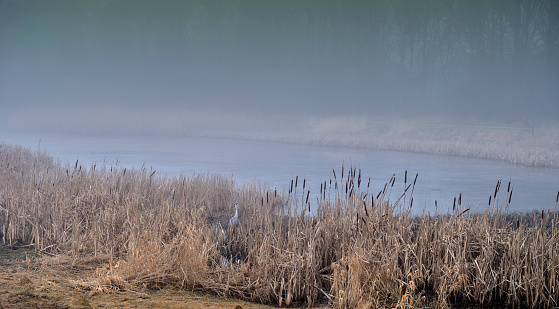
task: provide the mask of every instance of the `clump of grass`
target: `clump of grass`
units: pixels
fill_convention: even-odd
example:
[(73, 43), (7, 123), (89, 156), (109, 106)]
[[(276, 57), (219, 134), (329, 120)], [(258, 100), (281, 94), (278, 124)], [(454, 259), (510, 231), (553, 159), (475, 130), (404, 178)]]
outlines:
[[(504, 303), (516, 306), (543, 307), (557, 306), (559, 298), (559, 230), (557, 226), (558, 212), (552, 210), (520, 215), (507, 213), (514, 187), (498, 181), (485, 213), (472, 214), (459, 195), (451, 213), (412, 217), (413, 193), (417, 178), (395, 175), (385, 183), (381, 192), (372, 192), (369, 181), (365, 187), (360, 170), (353, 168), (332, 171), (334, 184), (323, 184), (315, 215), (309, 212), (309, 189), (296, 177), (287, 191), (246, 184), (238, 185), (223, 176), (161, 177), (153, 170), (129, 170), (117, 166), (84, 168), (77, 161), (72, 165), (55, 162), (47, 155), (16, 146), (0, 145), (0, 235), (4, 244), (31, 245), (37, 252), (68, 256), (73, 259), (94, 258), (107, 262), (97, 270), (96, 288), (101, 291), (117, 290), (129, 285), (157, 288), (168, 286), (209, 291), (221, 295), (283, 306), (305, 303), (309, 306), (325, 301), (340, 308), (401, 307), (432, 306), (445, 309), (454, 303), (468, 302), (474, 304)], [(238, 225), (229, 225), (236, 201), (239, 205)], [(395, 179), (404, 179), (404, 192), (393, 193)]]

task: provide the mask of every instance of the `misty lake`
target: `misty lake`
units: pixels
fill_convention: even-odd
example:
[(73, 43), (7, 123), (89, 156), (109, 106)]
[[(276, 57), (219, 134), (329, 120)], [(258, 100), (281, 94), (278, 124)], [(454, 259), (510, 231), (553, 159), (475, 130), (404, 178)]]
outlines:
[(489, 196), (493, 195), (497, 181), (502, 179), (504, 189), (510, 180), (514, 189), (509, 211), (522, 212), (556, 207), (556, 198), (559, 187), (559, 169), (525, 167), (499, 161), (468, 158), (342, 147), (300, 145), (257, 141), (194, 137), (128, 137), (86, 136), (4, 132), (0, 137), (0, 142), (18, 144), (35, 150), (39, 148), (46, 151), (56, 159), (73, 164), (78, 159), (80, 164), (86, 167), (96, 164), (140, 169), (144, 166), (162, 175), (220, 174), (233, 177), (237, 183), (252, 182), (268, 186), (288, 189), (292, 179), (298, 176), (300, 181), (304, 178), (310, 191), (311, 207), (316, 207), (316, 199), (319, 195), (321, 182), (329, 182), (334, 168), (339, 179), (343, 163), (346, 173), (350, 165), (361, 170), (365, 191), (369, 177), (371, 177), (371, 193), (376, 195), (395, 173), (397, 178), (390, 199), (395, 200), (404, 189), (404, 172), (408, 172), (408, 185), (419, 174), (413, 197), (413, 213), (420, 214), (423, 210), (435, 214), (435, 200), (438, 200), (438, 214), (452, 208), (454, 198), (462, 194), (462, 203), (480, 211), (487, 209)]

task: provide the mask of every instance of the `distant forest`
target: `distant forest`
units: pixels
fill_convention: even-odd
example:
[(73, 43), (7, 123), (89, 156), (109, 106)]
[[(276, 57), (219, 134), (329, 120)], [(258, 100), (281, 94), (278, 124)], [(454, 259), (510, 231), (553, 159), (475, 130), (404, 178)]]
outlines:
[[(340, 109), (333, 103), (339, 103), (354, 112), (405, 113), (437, 113), (507, 117), (511, 118), (544, 116), (559, 117), (559, 0), (393, 0), (377, 1), (317, 0), (293, 1), (241, 0), (215, 1), (158, 1), (144, 0), (122, 1), (95, 0), (79, 1), (4, 1), (0, 3), (0, 39), (13, 44), (0, 43), (0, 53), (11, 55), (0, 60), (1, 66), (25, 72), (62, 63), (70, 67), (68, 74), (76, 74), (86, 81), (103, 83), (102, 75), (108, 72), (125, 80), (128, 74), (147, 72), (156, 80), (165, 80), (167, 101), (176, 101), (184, 94), (207, 93), (228, 83), (231, 79), (255, 86), (253, 108), (266, 101), (289, 108), (335, 112)], [(313, 96), (313, 92), (326, 91), (326, 96)], [(138, 88), (140, 82), (129, 85)]]

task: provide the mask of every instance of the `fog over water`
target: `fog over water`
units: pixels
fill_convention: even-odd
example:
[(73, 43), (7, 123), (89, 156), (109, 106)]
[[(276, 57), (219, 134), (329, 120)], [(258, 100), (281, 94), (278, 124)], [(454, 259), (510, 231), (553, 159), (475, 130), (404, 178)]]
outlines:
[[(295, 132), (303, 137), (312, 134), (314, 144), (343, 131), (345, 141), (376, 123), (426, 121), (445, 125), (480, 125), (521, 131), (520, 140), (527, 140), (547, 130), (546, 125), (559, 118), (559, 2), (552, 0), (530, 1), (489, 0), (472, 1), (452, 0), (414, 1), (410, 0), (370, 1), (317, 0), (303, 1), (231, 0), (226, 1), (76, 0), (0, 0), (0, 141), (25, 142), (11, 139), (13, 132), (27, 132), (45, 140), (49, 134), (69, 134), (82, 141), (101, 136), (109, 140), (124, 137), (125, 152), (134, 152), (131, 136), (257, 136), (265, 131), (281, 140), (284, 132)], [(559, 152), (559, 134), (544, 138), (548, 152)], [(201, 143), (194, 150), (202, 160), (213, 153)], [(93, 145), (76, 143), (77, 151), (97, 152)], [(273, 156), (263, 147), (250, 157)], [(392, 167), (393, 172), (415, 169), (411, 167)], [(337, 157), (337, 166), (351, 158)], [(528, 150), (526, 156), (546, 157)], [(475, 132), (472, 143), (485, 134)], [(496, 172), (494, 181), (507, 176)], [(190, 170), (185, 162), (176, 168)], [(331, 171), (329, 160), (323, 170)], [(367, 164), (356, 159), (356, 166)]]
[(263, 118), (281, 123), (290, 115), (360, 115), (402, 117), (429, 116), (521, 122), (536, 118), (559, 119), (559, 3), (555, 1), (408, 1), (269, 1), (263, 0), (202, 1), (90, 0), (21, 1), (1, 0), (0, 5), (0, 100), (3, 126), (33, 129), (85, 132), (167, 132), (183, 133), (199, 128), (239, 126), (240, 121), (256, 129), (267, 124), (253, 119)]

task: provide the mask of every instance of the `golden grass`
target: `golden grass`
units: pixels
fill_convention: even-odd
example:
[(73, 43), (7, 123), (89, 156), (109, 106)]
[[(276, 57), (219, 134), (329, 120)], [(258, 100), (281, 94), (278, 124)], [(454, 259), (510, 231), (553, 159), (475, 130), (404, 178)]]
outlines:
[[(556, 211), (517, 215), (507, 214), (507, 208), (514, 188), (498, 182), (487, 211), (473, 215), (458, 197), (452, 213), (435, 217), (427, 216), (411, 217), (414, 182), (407, 174), (403, 178), (407, 189), (397, 194), (392, 192), (396, 176), (389, 180), (381, 192), (371, 192), (355, 168), (343, 171), (323, 186), (316, 214), (309, 216), (308, 188), (303, 189), (305, 180), (295, 179), (294, 185), (285, 191), (246, 184), (240, 185), (223, 176), (162, 177), (150, 170), (129, 170), (118, 167), (81, 167), (78, 162), (64, 165), (53, 161), (49, 156), (16, 146), (0, 145), (0, 235), (4, 244), (31, 245), (40, 253), (78, 258), (89, 257), (107, 261), (97, 272), (96, 284), (101, 292), (116, 289), (128, 284), (152, 289), (173, 286), (282, 306), (303, 303), (312, 306), (327, 300), (333, 307), (346, 308), (395, 307), (404, 308), (432, 305), (443, 309), (456, 302), (469, 302), (473, 304), (505, 303), (516, 306), (543, 307), (557, 306), (559, 298), (559, 232)], [(239, 202), (239, 225), (229, 226), (235, 202)]]

